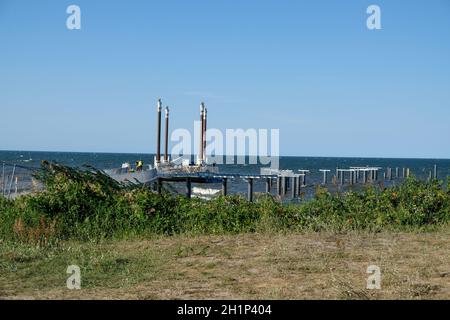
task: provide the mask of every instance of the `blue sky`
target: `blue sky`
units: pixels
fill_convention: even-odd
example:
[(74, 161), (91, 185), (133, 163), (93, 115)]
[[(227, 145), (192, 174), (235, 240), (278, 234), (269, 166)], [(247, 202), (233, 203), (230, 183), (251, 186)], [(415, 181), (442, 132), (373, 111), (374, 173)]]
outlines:
[[(155, 152), (155, 102), (160, 96), (172, 111), (172, 128), (193, 128), (193, 121), (198, 119), (198, 104), (205, 100), (209, 112), (208, 125), (217, 128), (280, 128), (280, 155), (450, 158), (450, 0), (410, 1), (401, 0), (391, 1), (331, 1), (198, 0), (184, 1), (103, 1), (99, 0), (45, 1), (0, 0), (0, 150), (39, 150), (117, 152)], [(71, 4), (79, 5), (82, 13), (82, 29), (70, 31), (66, 27), (66, 8)], [(368, 30), (366, 9), (372, 3), (381, 7), (382, 30)]]

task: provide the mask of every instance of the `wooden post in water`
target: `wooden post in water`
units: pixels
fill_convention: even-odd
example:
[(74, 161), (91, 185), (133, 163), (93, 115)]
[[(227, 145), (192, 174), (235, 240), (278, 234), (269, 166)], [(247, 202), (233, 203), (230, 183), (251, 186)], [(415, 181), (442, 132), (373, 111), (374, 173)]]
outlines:
[(3, 163), (2, 170), (2, 194), (4, 197), (5, 193), (5, 163)]
[(271, 192), (271, 178), (267, 178), (266, 181), (266, 193), (270, 194)]
[(253, 178), (248, 178), (248, 200), (249, 202), (253, 202)]
[(406, 178), (406, 168), (403, 167), (402, 170), (402, 178)]
[(395, 178), (399, 178), (399, 169), (400, 168), (396, 167), (395, 174)]
[(291, 178), (291, 196), (293, 200), (296, 196), (296, 182), (297, 178), (294, 176), (292, 177)]
[(278, 196), (281, 196), (282, 195), (281, 184), (282, 186), (282, 181), (281, 181), (282, 179), (279, 175), (277, 178), (277, 192)]
[(227, 196), (227, 178), (223, 178), (222, 181), (222, 194), (223, 196)]
[(406, 177), (408, 178), (410, 175), (410, 169), (408, 168), (406, 168)]
[(283, 177), (283, 194), (286, 195), (288, 190), (288, 179), (287, 177)]
[(437, 172), (437, 166), (435, 163), (433, 171), (433, 179), (437, 180), (438, 177)]
[(344, 183), (344, 174), (342, 170), (339, 170), (340, 178), (340, 184), (343, 185)]
[(306, 186), (306, 174), (310, 172), (309, 170), (298, 170), (299, 174), (300, 172), (301, 180), (301, 184), (302, 186)]
[(16, 165), (14, 165), (9, 186), (8, 195), (8, 199), (10, 198), (11, 190), (14, 177), (16, 168)]
[(320, 169), (321, 172), (323, 172), (323, 177), (322, 184), (325, 185), (328, 183), (328, 172), (332, 171), (330, 170), (324, 169)]
[(186, 198), (190, 199), (192, 194), (192, 186), (191, 179), (192, 178), (188, 177), (186, 179)]

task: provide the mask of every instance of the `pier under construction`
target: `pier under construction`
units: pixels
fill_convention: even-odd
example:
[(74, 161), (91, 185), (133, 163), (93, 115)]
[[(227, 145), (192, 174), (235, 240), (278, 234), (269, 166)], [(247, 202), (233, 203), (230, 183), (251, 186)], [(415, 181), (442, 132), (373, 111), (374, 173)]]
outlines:
[[(181, 156), (173, 160), (169, 152), (169, 138), (170, 112), (168, 105), (164, 109), (164, 154), (161, 153), (163, 103), (159, 98), (156, 104), (156, 152), (152, 163), (144, 164), (141, 159), (137, 160), (135, 166), (127, 162), (123, 163), (120, 168), (110, 169), (102, 169), (106, 174), (120, 182), (138, 183), (149, 186), (158, 192), (176, 183), (176, 187), (171, 187), (171, 191), (184, 194), (187, 198), (196, 197), (206, 198), (221, 194), (228, 195), (233, 191), (246, 194), (249, 201), (253, 201), (255, 193), (261, 193), (272, 194), (282, 200), (297, 201), (304, 199), (306, 194), (319, 185), (338, 190), (352, 188), (373, 183), (395, 184), (396, 181), (409, 177), (412, 173), (409, 167), (353, 166), (343, 168), (297, 169), (293, 170), (261, 167), (258, 173), (237, 173), (219, 172), (219, 168), (227, 167), (214, 164), (210, 164), (206, 153), (207, 139), (207, 115), (208, 111), (204, 102), (200, 103), (199, 126), (200, 137), (198, 142), (199, 148), (198, 154), (193, 161)], [(0, 195), (9, 198), (33, 191), (42, 187), (33, 177), (32, 173), (38, 169), (4, 162), (1, 164), (0, 189)], [(438, 179), (438, 174), (437, 164), (429, 170), (427, 179)], [(232, 187), (239, 184), (239, 188)], [(321, 178), (316, 179), (319, 173)]]

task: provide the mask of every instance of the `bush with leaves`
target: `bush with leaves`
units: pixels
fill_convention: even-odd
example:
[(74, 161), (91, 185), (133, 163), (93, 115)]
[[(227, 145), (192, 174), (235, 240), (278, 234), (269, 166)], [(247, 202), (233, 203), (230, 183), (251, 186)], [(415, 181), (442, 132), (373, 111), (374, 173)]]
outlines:
[(119, 183), (102, 172), (91, 167), (76, 169), (53, 163), (43, 162), (42, 169), (35, 175), (45, 186), (44, 190), (12, 200), (0, 199), (0, 237), (24, 241), (28, 238), (47, 243), (53, 238), (93, 240), (115, 237), (142, 236), (150, 234), (169, 235), (182, 233), (199, 234), (219, 234), (248, 232), (316, 230), (331, 230), (340, 231), (365, 229), (375, 231), (390, 229), (426, 228), (447, 223), (450, 217), (450, 194), (440, 181), (423, 182), (412, 177), (396, 187), (369, 186), (360, 192), (352, 192), (332, 194), (325, 188), (317, 188), (315, 199), (299, 204), (283, 205), (273, 197), (268, 195), (257, 196), (255, 202), (250, 203), (244, 197), (236, 195), (218, 197), (212, 200), (190, 199), (165, 192), (159, 194), (144, 185)]

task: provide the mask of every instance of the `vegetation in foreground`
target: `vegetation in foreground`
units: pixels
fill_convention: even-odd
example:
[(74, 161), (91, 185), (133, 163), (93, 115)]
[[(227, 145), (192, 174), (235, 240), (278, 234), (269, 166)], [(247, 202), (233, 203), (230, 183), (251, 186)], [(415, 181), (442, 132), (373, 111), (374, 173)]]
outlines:
[[(192, 237), (187, 235), (164, 236), (137, 240), (125, 240), (112, 239), (95, 242), (64, 240), (56, 246), (33, 246), (26, 244), (0, 241), (0, 299), (339, 299), (448, 299), (450, 295), (450, 231), (446, 226), (432, 232), (380, 232), (352, 231), (341, 235), (333, 232), (277, 233), (254, 233), (230, 235), (201, 235)], [(66, 272), (68, 265), (79, 265), (81, 272), (81, 290), (70, 290), (65, 286), (68, 276)], [(367, 267), (375, 264), (381, 268), (381, 290), (367, 290)]]
[(56, 164), (44, 163), (37, 177), (45, 186), (44, 191), (10, 200), (0, 198), (0, 239), (44, 245), (62, 240), (95, 240), (117, 238), (128, 238), (138, 236), (186, 234), (234, 234), (241, 233), (289, 231), (335, 231), (342, 232), (356, 230), (380, 231), (390, 229), (398, 230), (427, 229), (446, 224), (450, 218), (450, 193), (440, 181), (423, 182), (411, 177), (399, 186), (388, 188), (373, 185), (361, 192), (350, 192), (332, 195), (325, 189), (317, 189), (315, 199), (300, 205), (283, 205), (270, 196), (260, 196), (253, 204), (238, 196), (222, 196), (210, 201), (195, 199), (188, 200), (181, 196), (176, 196), (166, 193), (159, 195), (143, 185), (121, 185), (96, 169), (79, 170)]
[[(191, 200), (168, 194), (158, 195), (145, 186), (120, 184), (95, 169), (77, 170), (56, 164), (45, 163), (37, 177), (46, 185), (43, 191), (11, 200), (0, 199), (0, 298), (89, 299), (117, 298), (122, 299), (209, 299), (272, 299), (325, 298), (330, 299), (413, 298), (449, 298), (450, 274), (448, 267), (450, 256), (449, 230), (450, 194), (441, 181), (424, 182), (411, 178), (401, 185), (387, 189), (380, 186), (372, 186), (359, 193), (330, 194), (326, 189), (317, 189), (315, 199), (300, 205), (283, 205), (270, 196), (259, 196), (253, 204), (238, 196), (220, 197), (211, 201)], [(80, 266), (82, 275), (82, 290), (71, 291), (66, 288), (66, 267), (73, 264)], [(382, 273), (382, 290), (366, 290), (367, 267), (373, 264), (380, 266)], [(433, 233), (419, 232), (432, 229)]]

